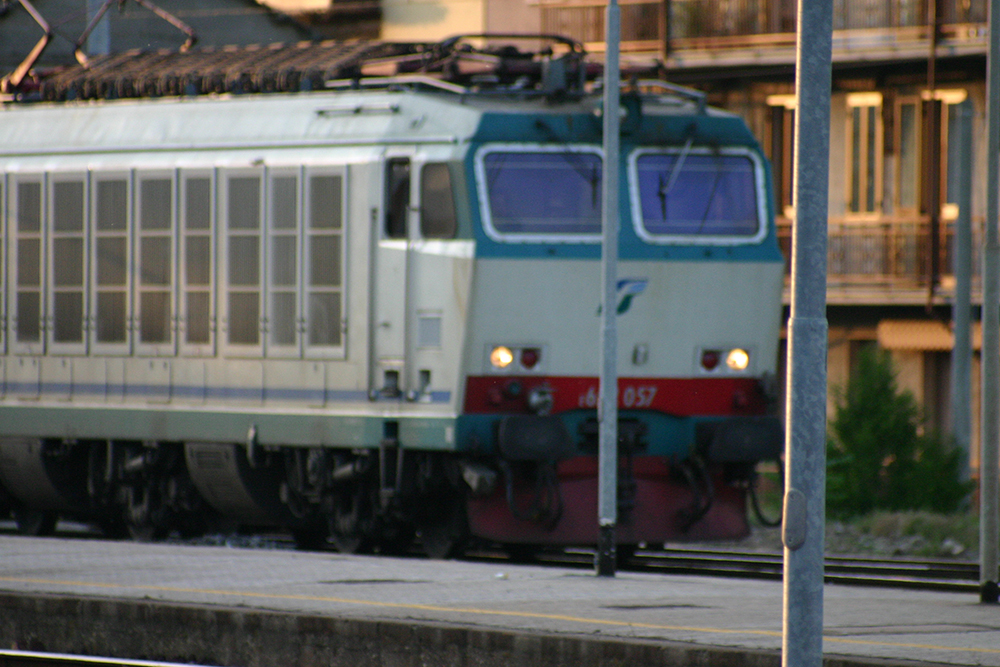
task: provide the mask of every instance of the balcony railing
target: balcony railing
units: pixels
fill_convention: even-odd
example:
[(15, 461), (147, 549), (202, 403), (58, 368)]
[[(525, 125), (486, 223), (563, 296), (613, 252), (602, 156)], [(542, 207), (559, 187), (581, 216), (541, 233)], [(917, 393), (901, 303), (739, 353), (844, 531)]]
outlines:
[[(793, 46), (796, 27), (796, 0), (620, 0), (622, 28), (621, 47), (623, 51), (700, 50), (786, 45)], [(837, 46), (837, 31), (867, 31), (871, 33), (862, 48), (874, 41), (926, 41), (930, 35), (926, 0), (834, 0), (835, 50)], [(541, 7), (542, 32), (565, 34), (586, 43), (590, 50), (602, 51), (605, 36), (604, 17), (605, 0), (535, 0)], [(987, 21), (988, 0), (937, 0), (940, 14), (937, 20), (943, 39), (982, 39), (983, 31), (974, 27)]]
[[(796, 3), (792, 0), (670, 0), (671, 38), (682, 38), (740, 36), (787, 32), (796, 32)], [(834, 0), (834, 30), (846, 30), (917, 27), (929, 24), (926, 0)], [(987, 0), (943, 0), (939, 5), (941, 24), (984, 23), (987, 18)]]
[[(858, 220), (830, 219), (828, 226), (828, 295), (831, 301), (870, 302), (926, 302), (931, 278), (931, 246), (930, 223), (927, 217), (883, 217), (877, 220)], [(953, 290), (954, 234), (954, 221), (941, 221), (939, 231), (939, 256), (936, 294), (947, 299)], [(973, 250), (972, 265), (974, 294), (979, 292), (983, 220), (973, 223)], [(778, 218), (777, 225), (779, 242), (786, 259), (786, 277), (790, 268), (792, 221), (786, 218)]]
[[(568, 35), (582, 42), (592, 51), (604, 51), (606, 0), (544, 0), (541, 9), (542, 33)], [(621, 50), (626, 51), (660, 51), (665, 43), (666, 27), (666, 6), (664, 2), (651, 2), (640, 0), (620, 0), (622, 35)]]

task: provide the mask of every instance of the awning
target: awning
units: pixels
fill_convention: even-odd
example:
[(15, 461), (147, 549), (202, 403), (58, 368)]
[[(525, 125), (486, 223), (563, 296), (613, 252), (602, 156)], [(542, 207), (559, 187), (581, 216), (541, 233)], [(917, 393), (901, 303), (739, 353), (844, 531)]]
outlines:
[[(883, 349), (905, 351), (950, 351), (953, 347), (953, 333), (949, 325), (937, 320), (883, 320), (878, 323), (876, 335), (878, 343)], [(972, 323), (972, 345), (977, 351), (981, 346), (981, 324)]]

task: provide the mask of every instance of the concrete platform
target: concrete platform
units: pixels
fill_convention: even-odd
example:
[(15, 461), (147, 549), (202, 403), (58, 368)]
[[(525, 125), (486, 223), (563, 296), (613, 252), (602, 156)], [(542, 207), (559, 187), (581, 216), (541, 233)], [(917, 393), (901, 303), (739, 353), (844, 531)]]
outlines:
[[(782, 590), (781, 583), (684, 576), (619, 573), (615, 578), (598, 578), (586, 571), (536, 566), (341, 555), (332, 553), (133, 543), (94, 540), (0, 536), (0, 647), (248, 667), (462, 665), (542, 666), (637, 665), (780, 665)], [(976, 595), (827, 586), (825, 590), (825, 665), (1000, 665), (1000, 607), (980, 604)]]

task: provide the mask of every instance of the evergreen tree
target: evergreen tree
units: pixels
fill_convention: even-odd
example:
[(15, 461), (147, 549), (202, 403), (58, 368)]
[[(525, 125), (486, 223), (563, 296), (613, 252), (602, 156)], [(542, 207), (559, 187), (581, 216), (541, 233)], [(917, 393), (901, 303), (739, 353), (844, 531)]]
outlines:
[(939, 434), (924, 432), (920, 408), (911, 392), (899, 390), (891, 358), (887, 352), (866, 346), (859, 356), (857, 367), (846, 388), (838, 392), (835, 414), (830, 423), (830, 436), (827, 449), (827, 513), (833, 516), (844, 517), (862, 515), (875, 510), (925, 510), (950, 513), (958, 509), (971, 489), (971, 483), (963, 484), (960, 479), (961, 452), (946, 444)]

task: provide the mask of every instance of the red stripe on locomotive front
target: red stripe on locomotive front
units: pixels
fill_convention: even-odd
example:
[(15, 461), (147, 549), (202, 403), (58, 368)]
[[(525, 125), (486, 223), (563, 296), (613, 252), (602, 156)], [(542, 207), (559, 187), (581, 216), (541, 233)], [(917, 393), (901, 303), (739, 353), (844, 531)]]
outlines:
[[(742, 377), (708, 377), (704, 378), (619, 378), (619, 408), (652, 410), (683, 417), (699, 415), (712, 416), (765, 414), (767, 407), (767, 400), (758, 379)], [(526, 398), (531, 389), (545, 385), (551, 390), (553, 398), (552, 414), (577, 409), (593, 409), (597, 407), (599, 383), (597, 378), (581, 377), (492, 376), (470, 376), (467, 380), (464, 409), (465, 413), (516, 413), (529, 412)]]

